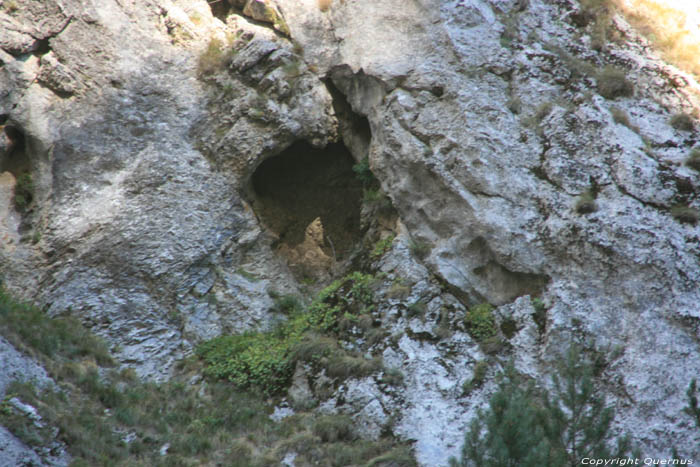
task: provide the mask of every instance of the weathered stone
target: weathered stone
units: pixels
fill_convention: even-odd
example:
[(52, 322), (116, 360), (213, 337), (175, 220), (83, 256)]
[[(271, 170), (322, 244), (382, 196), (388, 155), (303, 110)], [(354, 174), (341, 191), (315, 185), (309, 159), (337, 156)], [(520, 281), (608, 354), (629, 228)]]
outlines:
[[(391, 280), (401, 279), (409, 290), (397, 297), (387, 284), (375, 293), (383, 299), (375, 315), (391, 339), (374, 345), (388, 366), (404, 372), (405, 387), (399, 391), (373, 377), (349, 381), (321, 405), (353, 415), (367, 438), (387, 429), (413, 441), (420, 465), (441, 466), (458, 453), (466, 426), (494, 389), (491, 379), (465, 396), (460, 389), (487, 355), (465, 331), (462, 320), (469, 307), (485, 301), (497, 306), (495, 314), (505, 342), (490, 355), (489, 379), (512, 356), (518, 369), (546, 386), (555, 361), (574, 334), (588, 351), (609, 355), (597, 388), (616, 409), (615, 433), (629, 432), (647, 456), (666, 458), (673, 444), (684, 457), (698, 456), (695, 427), (683, 410), (687, 383), (700, 369), (697, 347), (700, 256), (697, 226), (675, 222), (668, 209), (679, 202), (698, 208), (698, 174), (682, 164), (696, 139), (669, 126), (669, 115), (694, 106), (689, 89), (697, 84), (651, 56), (621, 16), (613, 22), (626, 40), (593, 51), (575, 5), (547, 0), (514, 1), (337, 1), (324, 13), (315, 0), (232, 3), (255, 21), (233, 14), (223, 23), (207, 12), (204, 0), (152, 1), (143, 5), (109, 0), (90, 6), (76, 0), (55, 1), (26, 0), (21, 11), (0, 18), (0, 114), (25, 136), (22, 154), (36, 181), (34, 211), (21, 215), (11, 207), (14, 175), (0, 176), (0, 272), (8, 289), (46, 304), (51, 314), (73, 313), (119, 349), (118, 358), (146, 378), (167, 378), (170, 367), (199, 341), (224, 332), (271, 328), (278, 319), (269, 292), (298, 293), (299, 287), (266, 228), (251, 207), (250, 178), (264, 160), (303, 140), (318, 148), (343, 139), (358, 162), (365, 156), (400, 218), (382, 225), (399, 233), (389, 253), (371, 262)], [(629, 114), (630, 127), (612, 121), (611, 102), (596, 94), (594, 69), (606, 62), (623, 68), (636, 85), (635, 96), (614, 101)], [(239, 37), (223, 49), (232, 55), (203, 82), (197, 79), (197, 57), (211, 38)], [(597, 211), (577, 214), (574, 203), (585, 192), (594, 193)], [(27, 226), (42, 234), (39, 244), (24, 241)], [(544, 301), (547, 311), (536, 315), (530, 296)], [(295, 46), (269, 27), (270, 23), (295, 39)], [(361, 132), (352, 120), (367, 118)]]

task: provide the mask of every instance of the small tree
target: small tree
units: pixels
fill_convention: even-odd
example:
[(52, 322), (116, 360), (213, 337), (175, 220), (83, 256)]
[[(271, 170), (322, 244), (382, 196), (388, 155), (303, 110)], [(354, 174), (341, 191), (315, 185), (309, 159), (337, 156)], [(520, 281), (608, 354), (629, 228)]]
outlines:
[(451, 467), (491, 466), (496, 467), (523, 467), (549, 465), (548, 458), (549, 447), (543, 430), (538, 421), (541, 409), (538, 405), (533, 384), (525, 384), (511, 365), (506, 371), (496, 393), (490, 398), (488, 411), (478, 411), (478, 416), (472, 420), (470, 429), (465, 438), (460, 460), (450, 459)]
[(461, 459), (449, 459), (452, 467), (478, 467), (578, 466), (584, 457), (599, 458), (622, 457), (631, 451), (628, 437), (619, 438), (614, 449), (609, 449), (610, 429), (614, 415), (611, 407), (606, 407), (603, 398), (596, 394), (593, 382), (593, 365), (583, 357), (578, 347), (572, 346), (552, 379), (553, 392), (537, 391), (532, 383), (525, 384), (512, 367), (507, 369), (497, 391), (491, 398), (487, 411), (479, 411), (478, 415), (472, 422), (461, 452)]
[(616, 457), (629, 450), (629, 444), (626, 438), (619, 438), (615, 454), (608, 447), (611, 424), (614, 418), (613, 408), (605, 406), (604, 399), (596, 394), (593, 383), (593, 365), (583, 357), (578, 347), (571, 346), (558, 370), (558, 374), (551, 376), (554, 389), (552, 397), (545, 393), (545, 416), (541, 421), (547, 436), (555, 450), (560, 453), (562, 465), (577, 466), (584, 457), (602, 458)]

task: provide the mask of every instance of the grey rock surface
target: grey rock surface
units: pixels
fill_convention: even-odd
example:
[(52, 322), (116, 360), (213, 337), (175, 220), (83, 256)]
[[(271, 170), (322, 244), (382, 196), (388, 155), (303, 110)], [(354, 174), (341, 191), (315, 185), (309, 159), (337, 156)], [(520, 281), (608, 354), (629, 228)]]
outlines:
[[(113, 345), (120, 360), (146, 378), (163, 379), (196, 342), (226, 332), (268, 328), (281, 319), (268, 292), (298, 293), (301, 287), (275, 249), (278, 239), (261, 223), (251, 207), (250, 176), (263, 161), (302, 139), (319, 148), (342, 138), (359, 161), (364, 154), (401, 219), (392, 251), (374, 265), (389, 276), (410, 282), (408, 297), (392, 298), (387, 285), (377, 293), (384, 298), (377, 317), (393, 340), (377, 346), (387, 365), (404, 373), (406, 388), (398, 393), (375, 378), (348, 381), (320, 407), (352, 415), (369, 439), (386, 429), (413, 441), (419, 464), (439, 467), (458, 452), (467, 423), (495, 388), (492, 378), (511, 357), (519, 370), (547, 386), (552, 364), (573, 336), (589, 351), (609, 355), (598, 388), (616, 409), (615, 433), (630, 433), (647, 456), (666, 458), (674, 445), (682, 456), (697, 457), (700, 434), (683, 410), (688, 382), (699, 373), (700, 233), (699, 226), (676, 221), (670, 211), (677, 204), (700, 208), (698, 173), (682, 164), (699, 137), (670, 127), (670, 115), (698, 107), (695, 81), (652, 56), (634, 31), (617, 15), (612, 24), (625, 40), (592, 50), (590, 29), (579, 28), (569, 19), (578, 6), (574, 1), (531, 0), (527, 7), (510, 0), (335, 1), (325, 13), (315, 0), (269, 2), (282, 17), (293, 42), (269, 26), (235, 14), (215, 19), (204, 0), (151, 0), (139, 2), (24, 1), (20, 11), (0, 11), (0, 113), (6, 137), (0, 143), (0, 273), (10, 291), (45, 304), (51, 315), (74, 314)], [(513, 320), (516, 332), (490, 362), (487, 383), (465, 396), (460, 390), (478, 362), (488, 358), (460, 324), (468, 308), (483, 301), (497, 305), (498, 321)], [(634, 95), (610, 101), (597, 94), (595, 71), (609, 63), (621, 68), (635, 85)], [(13, 207), (12, 192), (22, 166), (32, 173), (36, 189), (30, 210), (21, 214)], [(198, 60), (212, 37), (222, 41), (224, 58), (214, 73), (198, 71)], [(358, 136), (336, 106), (343, 96), (355, 113), (367, 119), (372, 140)], [(595, 212), (577, 213), (575, 203), (587, 191), (596, 192)], [(545, 326), (537, 326), (531, 301), (537, 295), (547, 306)], [(409, 304), (425, 303), (424, 318), (407, 316)], [(615, 123), (613, 108), (625, 109), (631, 125)]]

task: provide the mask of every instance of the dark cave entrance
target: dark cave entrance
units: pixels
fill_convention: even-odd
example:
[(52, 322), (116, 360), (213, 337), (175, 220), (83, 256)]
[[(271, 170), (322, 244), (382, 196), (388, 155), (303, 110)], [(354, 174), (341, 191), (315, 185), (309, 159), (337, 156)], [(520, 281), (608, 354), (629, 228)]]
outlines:
[(294, 248), (305, 242), (305, 238), (309, 236), (307, 228), (319, 217), (324, 231), (320, 246), (324, 253), (335, 261), (340, 261), (348, 257), (354, 246), (362, 237), (360, 217), (363, 187), (353, 171), (354, 160), (346, 147), (341, 143), (335, 143), (321, 149), (315, 148), (305, 142), (300, 141), (295, 143), (283, 152), (262, 162), (252, 176), (251, 185), (254, 198), (254, 209), (264, 224), (279, 237), (278, 246), (282, 248)]

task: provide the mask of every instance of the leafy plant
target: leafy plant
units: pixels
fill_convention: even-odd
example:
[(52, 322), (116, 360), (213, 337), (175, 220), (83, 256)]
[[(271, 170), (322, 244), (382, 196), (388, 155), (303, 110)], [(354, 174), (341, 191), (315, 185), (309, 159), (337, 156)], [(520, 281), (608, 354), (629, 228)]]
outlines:
[(465, 315), (464, 322), (467, 330), (472, 337), (478, 341), (482, 341), (497, 334), (497, 329), (495, 319), (493, 315), (493, 306), (487, 303), (484, 303), (471, 308)]
[[(202, 367), (196, 358), (189, 359), (176, 366), (172, 381), (158, 384), (140, 381), (133, 370), (110, 370), (98, 365), (112, 365), (112, 359), (103, 343), (73, 320), (68, 327), (63, 319), (50, 319), (36, 307), (14, 301), (3, 291), (0, 295), (0, 332), (22, 350), (40, 358), (59, 387), (38, 388), (30, 383), (13, 382), (8, 387), (7, 397), (0, 401), (0, 424), (38, 451), (48, 452), (59, 441), (66, 445), (74, 466), (180, 466), (219, 463), (238, 467), (281, 465), (284, 454), (292, 450), (298, 453), (296, 465), (389, 465), (378, 460), (396, 461), (395, 466), (414, 466), (409, 447), (401, 445), (387, 435), (374, 442), (357, 439), (351, 419), (297, 411), (293, 416), (274, 423), (268, 416), (272, 408), (262, 400), (263, 390), (253, 394), (241, 391), (226, 381), (211, 381), (201, 384), (194, 378)], [(366, 300), (371, 281), (362, 274), (352, 276), (362, 284), (344, 279), (325, 292), (324, 300)], [(32, 420), (8, 402), (13, 396), (36, 408), (42, 417), (43, 427), (36, 426)], [(328, 349), (320, 352), (319, 362), (326, 358), (349, 357), (331, 336), (318, 335)], [(295, 332), (309, 324), (308, 312), (300, 312), (291, 319), (289, 333)], [(377, 359), (366, 362), (371, 365), (382, 365)], [(360, 368), (355, 359), (350, 367)]]
[[(341, 331), (339, 324), (344, 319), (354, 319), (372, 311), (374, 304), (374, 296), (371, 285), (375, 279), (371, 275), (354, 272), (323, 289), (307, 309), (293, 308), (288, 321), (281, 323), (276, 329), (266, 332), (251, 332), (238, 335), (221, 336), (202, 343), (197, 348), (196, 353), (205, 363), (205, 374), (216, 379), (224, 379), (243, 389), (254, 389), (269, 395), (275, 395), (285, 390), (289, 384), (296, 361), (310, 355), (308, 351), (302, 351), (305, 340), (312, 334), (334, 334)], [(352, 356), (342, 351), (337, 351), (325, 344), (320, 355), (329, 357), (326, 363), (329, 373), (344, 378), (372, 373), (382, 367), (374, 362)]]
[(393, 234), (385, 237), (377, 242), (369, 256), (373, 259), (381, 258), (384, 254), (390, 250), (394, 240), (395, 236)]

